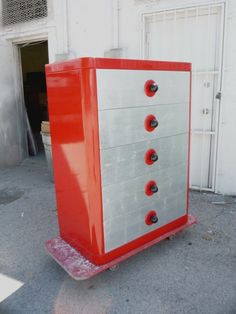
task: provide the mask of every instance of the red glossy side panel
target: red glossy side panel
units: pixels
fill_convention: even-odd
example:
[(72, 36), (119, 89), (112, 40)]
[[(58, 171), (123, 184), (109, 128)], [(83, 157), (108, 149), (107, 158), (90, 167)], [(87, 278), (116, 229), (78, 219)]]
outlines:
[(60, 72), (51, 73), (47, 70), (47, 82), (51, 133), (56, 194), (60, 235), (70, 244), (81, 251), (87, 258), (92, 259), (92, 254), (103, 254), (102, 218), (101, 197), (99, 159), (99, 152), (96, 99), (94, 94), (91, 95), (86, 88), (80, 88), (86, 84), (91, 87), (91, 91), (97, 89), (91, 85), (95, 84), (95, 77), (94, 70), (84, 71), (78, 71)]

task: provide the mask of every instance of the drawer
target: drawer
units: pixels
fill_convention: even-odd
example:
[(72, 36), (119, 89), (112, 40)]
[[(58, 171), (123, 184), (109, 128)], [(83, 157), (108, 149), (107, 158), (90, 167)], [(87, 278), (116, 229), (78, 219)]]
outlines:
[[(184, 133), (179, 135), (141, 142), (128, 145), (118, 146), (118, 147), (101, 150), (100, 151), (101, 171), (102, 177), (102, 185), (103, 187), (108, 185), (120, 183), (139, 176), (151, 174), (156, 171), (170, 167), (177, 167), (182, 163), (187, 164), (188, 156), (188, 134)], [(154, 149), (158, 156), (158, 160), (150, 165), (145, 162), (145, 155), (149, 149)]]
[[(128, 70), (110, 70), (100, 69), (96, 71), (98, 96), (98, 106), (99, 110), (119, 108), (136, 107), (141, 107), (145, 105), (158, 105), (188, 102), (189, 101), (190, 79), (190, 72), (170, 71), (150, 71)], [(153, 97), (149, 97), (145, 94), (144, 89), (145, 82), (149, 80), (154, 80), (157, 84), (159, 89)]]
[[(165, 106), (157, 106), (137, 108), (130, 108), (109, 110), (99, 111), (99, 122), (100, 144), (100, 148), (103, 149), (144, 141), (151, 140), (163, 137), (175, 135), (188, 132), (189, 120), (189, 112), (188, 103), (180, 103), (182, 104), (177, 104)], [(151, 132), (147, 131), (144, 126), (146, 117), (150, 115), (154, 115), (158, 121), (159, 125)]]
[[(132, 180), (121, 183), (108, 186), (102, 188), (103, 202), (104, 235), (105, 243), (105, 251), (107, 252), (131, 241), (164, 225), (169, 222), (186, 214), (187, 176), (187, 164), (182, 164), (177, 167), (173, 167), (157, 171), (152, 174), (141, 176)], [(158, 193), (151, 196), (147, 196), (144, 191), (145, 183), (150, 180), (156, 180), (159, 189)], [(158, 223), (148, 226), (145, 222), (145, 217), (150, 210), (156, 210), (158, 217)]]

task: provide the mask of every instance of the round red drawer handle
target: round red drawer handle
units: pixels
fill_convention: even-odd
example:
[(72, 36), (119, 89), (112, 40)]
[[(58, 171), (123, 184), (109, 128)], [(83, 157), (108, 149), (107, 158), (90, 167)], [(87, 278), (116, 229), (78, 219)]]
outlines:
[(145, 94), (149, 97), (151, 97), (155, 95), (159, 88), (157, 84), (154, 80), (149, 80), (145, 82), (144, 88)]
[(146, 164), (151, 165), (157, 161), (158, 160), (158, 156), (155, 150), (154, 149), (150, 149), (146, 152), (145, 156), (145, 160)]
[(156, 211), (153, 210), (149, 212), (148, 213), (145, 218), (145, 222), (147, 225), (151, 225), (157, 223), (158, 221), (158, 219)]
[(158, 187), (156, 182), (152, 180), (153, 181), (149, 181), (146, 185), (145, 188), (145, 192), (147, 196), (151, 196), (156, 193), (158, 192)]
[(158, 123), (159, 125), (157, 118), (153, 115), (148, 115), (145, 119), (144, 123), (145, 129), (149, 132), (151, 132), (155, 130), (156, 127), (157, 129)]

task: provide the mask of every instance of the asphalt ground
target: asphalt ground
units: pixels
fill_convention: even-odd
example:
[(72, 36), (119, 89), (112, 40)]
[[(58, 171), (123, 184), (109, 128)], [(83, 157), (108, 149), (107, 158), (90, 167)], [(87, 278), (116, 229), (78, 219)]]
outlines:
[(44, 242), (58, 234), (57, 217), (54, 190), (54, 186), (49, 180), (44, 156), (26, 159), (20, 166), (12, 168), (0, 170), (0, 301), (2, 291), (2, 300), (0, 307), (0, 314), (34, 314), (49, 313), (60, 314), (95, 313), (124, 314), (128, 313), (169, 314), (180, 313), (193, 314), (236, 314), (236, 198), (208, 193), (190, 192), (190, 212), (198, 217), (198, 224), (176, 235), (171, 241), (165, 240), (154, 246), (149, 248), (121, 263), (118, 272), (106, 271), (86, 281), (76, 281), (69, 277), (64, 271), (44, 250)]

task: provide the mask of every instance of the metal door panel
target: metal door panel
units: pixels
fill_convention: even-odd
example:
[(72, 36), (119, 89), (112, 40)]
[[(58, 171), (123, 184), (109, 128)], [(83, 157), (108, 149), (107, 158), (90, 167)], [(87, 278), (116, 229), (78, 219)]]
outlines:
[[(188, 103), (182, 103), (180, 104), (176, 104), (165, 106), (156, 106), (140, 108), (130, 108), (110, 110), (99, 111), (99, 120), (100, 142), (100, 148), (104, 149), (149, 140), (188, 132), (189, 118), (189, 112)], [(159, 123), (158, 127), (153, 132), (149, 132), (145, 129), (144, 124), (145, 118), (149, 115), (154, 115), (157, 119)]]
[[(189, 102), (189, 84), (190, 72), (159, 71), (122, 70), (96, 70), (97, 75), (98, 95), (98, 110), (133, 107), (139, 107), (157, 105), (180, 103)], [(147, 97), (144, 91), (144, 85), (146, 81), (151, 79), (154, 80), (157, 84), (159, 88), (156, 94), (152, 97)]]

